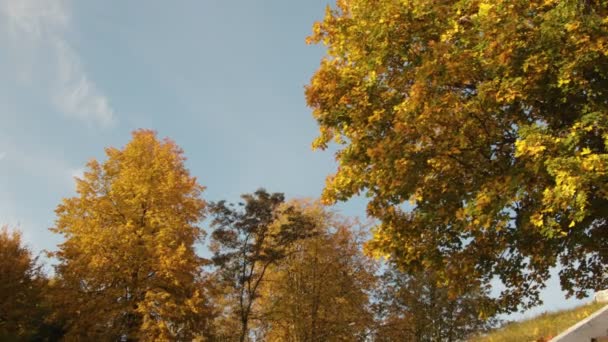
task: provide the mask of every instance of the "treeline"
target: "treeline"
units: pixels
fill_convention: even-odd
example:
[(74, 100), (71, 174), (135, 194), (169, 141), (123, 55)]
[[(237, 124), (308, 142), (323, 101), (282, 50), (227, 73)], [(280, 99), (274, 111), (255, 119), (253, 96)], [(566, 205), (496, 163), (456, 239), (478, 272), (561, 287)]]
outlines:
[[(389, 261), (381, 263), (363, 253), (367, 229), (357, 221), (340, 216), (316, 201), (292, 199), (262, 189), (242, 196), (240, 203), (205, 202), (202, 197), (203, 188), (184, 166), (184, 153), (171, 139), (159, 140), (153, 131), (137, 130), (124, 149), (108, 148), (105, 162), (90, 161), (82, 178), (77, 179), (77, 195), (63, 200), (56, 210), (57, 218), (52, 231), (65, 237), (57, 250), (47, 254), (56, 263), (51, 274), (42, 273), (40, 261), (23, 245), (20, 234), (5, 227), (0, 233), (0, 340), (31, 341), (318, 341), (459, 341), (492, 325), (491, 304), (487, 288), (470, 288), (465, 295), (455, 295), (441, 285), (441, 281), (431, 270), (418, 274), (405, 274)], [(201, 256), (206, 248), (213, 254), (209, 259)], [(204, 230), (202, 222), (210, 222)]]
[[(242, 203), (206, 203), (201, 196), (204, 189), (185, 169), (183, 152), (170, 140), (159, 141), (152, 131), (137, 131), (125, 149), (108, 148), (106, 162), (91, 161), (84, 176), (77, 181), (77, 195), (59, 204), (54, 231), (65, 239), (49, 256), (57, 263), (51, 275), (42, 273), (38, 262), (22, 244), (18, 234), (3, 230), (0, 241), (0, 338), (6, 340), (63, 340), (354, 341), (456, 341), (490, 326), (495, 313), (511, 313), (543, 303), (539, 295), (557, 265), (561, 286), (568, 296), (585, 297), (592, 291), (608, 288), (608, 144), (608, 3), (604, 1), (506, 0), (484, 1), (393, 1), (339, 0), (314, 27), (308, 42), (326, 45), (326, 53), (306, 89), (306, 99), (320, 128), (312, 147), (324, 149), (335, 142), (338, 171), (329, 177), (321, 197), (325, 203), (343, 201), (365, 192), (368, 198), (367, 214), (378, 222), (368, 243), (356, 222), (340, 217), (316, 202), (296, 200), (262, 190), (243, 196)], [(496, 299), (488, 295), (490, 285), (497, 285)], [(213, 257), (201, 257), (206, 243)], [(367, 254), (385, 260), (381, 265)]]

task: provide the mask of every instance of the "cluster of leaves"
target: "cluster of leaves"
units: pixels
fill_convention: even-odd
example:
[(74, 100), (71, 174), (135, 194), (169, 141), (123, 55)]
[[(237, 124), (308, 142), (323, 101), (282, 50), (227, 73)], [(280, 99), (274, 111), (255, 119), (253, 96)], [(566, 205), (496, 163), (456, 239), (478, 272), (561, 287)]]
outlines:
[(549, 269), (559, 263), (561, 284), (569, 295), (585, 296), (589, 290), (608, 286), (605, 266), (608, 262), (608, 101), (608, 3), (604, 0), (498, 0), (422, 1), (338, 0), (336, 9), (328, 8), (324, 21), (316, 23), (309, 42), (326, 44), (327, 54), (305, 92), (321, 131), (313, 147), (325, 149), (333, 139), (340, 147), (335, 159), (340, 163), (336, 173), (328, 178), (323, 197), (327, 201), (345, 200), (364, 191), (369, 198), (368, 213), (381, 220), (368, 247), (371, 253), (392, 258), (406, 273), (415, 274), (428, 269), (436, 270), (437, 281), (450, 289), (451, 295), (466, 293), (468, 286), (484, 286), (498, 279), (505, 285), (495, 309), (508, 312), (540, 303), (538, 295), (549, 275)]
[(51, 325), (45, 318), (51, 311), (47, 299), (48, 283), (37, 260), (32, 254), (22, 243), (20, 232), (10, 230), (5, 226), (0, 229), (0, 340), (4, 341), (23, 340), (43, 340), (47, 338), (53, 339), (61, 334), (61, 327)]

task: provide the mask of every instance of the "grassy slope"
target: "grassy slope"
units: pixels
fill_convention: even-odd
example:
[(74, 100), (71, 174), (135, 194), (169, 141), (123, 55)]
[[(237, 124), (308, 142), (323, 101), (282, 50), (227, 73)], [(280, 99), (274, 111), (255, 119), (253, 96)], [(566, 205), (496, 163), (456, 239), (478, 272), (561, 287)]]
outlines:
[(485, 336), (470, 340), (473, 342), (517, 342), (540, 341), (547, 341), (596, 311), (608, 304), (605, 303), (592, 303), (580, 306), (573, 309), (555, 312), (545, 313), (531, 319), (519, 322), (512, 322), (495, 331)]

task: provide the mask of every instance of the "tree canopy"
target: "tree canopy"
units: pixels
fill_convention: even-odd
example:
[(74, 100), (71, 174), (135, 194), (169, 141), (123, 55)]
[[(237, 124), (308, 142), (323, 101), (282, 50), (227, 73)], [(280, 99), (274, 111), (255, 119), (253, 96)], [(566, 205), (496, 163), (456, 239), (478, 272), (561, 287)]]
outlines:
[(133, 133), (133, 139), (122, 149), (106, 148), (107, 160), (102, 163), (92, 159), (83, 177), (77, 180), (77, 196), (65, 199), (57, 208), (57, 221), (53, 230), (67, 238), (53, 255), (59, 260), (56, 271), (58, 285), (54, 301), (59, 305), (67, 320), (67, 338), (79, 340), (99, 339), (106, 340), (138, 339), (149, 340), (181, 340), (193, 338), (204, 323), (205, 304), (198, 282), (203, 261), (195, 252), (194, 245), (203, 235), (197, 224), (203, 217), (205, 202), (199, 197), (203, 189), (184, 167), (183, 151), (171, 140), (158, 140), (154, 131), (138, 130)]
[(269, 267), (267, 279), (262, 285), (262, 292), (259, 309), (262, 320), (263, 340), (268, 341), (363, 341), (373, 324), (373, 317), (370, 307), (369, 294), (374, 290), (376, 264), (362, 253), (362, 244), (365, 239), (364, 233), (357, 222), (346, 219), (322, 206), (318, 201), (314, 202), (300, 200), (288, 202), (314, 223), (310, 237), (298, 240), (289, 246), (289, 253), (281, 262)]
[(465, 283), (486, 284), (496, 279), (502, 281), (501, 308), (507, 312), (539, 303), (538, 293), (549, 276), (549, 269), (559, 264), (562, 288), (570, 295), (585, 296), (589, 290), (608, 286), (605, 266), (608, 262), (608, 100), (608, 2), (601, 0), (524, 0), (400, 1), (338, 0), (336, 8), (328, 8), (324, 20), (315, 24), (309, 43), (325, 43), (328, 52), (306, 89), (306, 98), (321, 129), (313, 147), (325, 149), (332, 140), (338, 143), (338, 171), (328, 178), (324, 193), (325, 201), (345, 200), (363, 192), (369, 197), (368, 213), (381, 220), (368, 247), (374, 254), (390, 256), (407, 272), (436, 269), (438, 281), (451, 287), (453, 294), (465, 291)]
[(44, 327), (44, 292), (47, 282), (36, 259), (28, 248), (23, 245), (20, 232), (16, 230), (10, 231), (6, 225), (0, 228), (0, 340), (33, 340)]
[(259, 189), (255, 193), (242, 195), (243, 202), (236, 205), (221, 201), (211, 204), (210, 209), (213, 219), (210, 225), (213, 229), (210, 249), (214, 253), (213, 260), (218, 269), (218, 279), (227, 289), (227, 302), (232, 304), (225, 309), (239, 322), (238, 340), (242, 342), (248, 340), (253, 316), (255, 302), (260, 296), (261, 286), (267, 276), (270, 267), (282, 261), (290, 252), (292, 244), (312, 234), (313, 222), (296, 208), (284, 203), (284, 195), (280, 193), (269, 193), (263, 189)]
[(374, 341), (382, 342), (399, 341), (444, 341), (448, 342), (459, 341), (464, 341), (495, 326), (497, 321), (495, 317), (480, 316), (480, 309), (492, 312), (493, 300), (490, 296), (489, 286), (482, 288), (468, 288), (464, 294), (453, 298), (446, 287), (437, 284), (437, 280), (434, 272), (429, 270), (416, 274), (409, 274), (402, 272), (393, 264), (389, 263), (386, 267), (380, 281), (374, 306), (377, 316), (377, 326), (374, 330)]

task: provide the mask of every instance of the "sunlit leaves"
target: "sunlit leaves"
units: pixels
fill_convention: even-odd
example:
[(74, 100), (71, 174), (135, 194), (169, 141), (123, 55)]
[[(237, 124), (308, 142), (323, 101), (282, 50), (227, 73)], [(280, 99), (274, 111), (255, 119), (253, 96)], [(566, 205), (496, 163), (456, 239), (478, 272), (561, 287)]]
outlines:
[[(608, 261), (605, 249), (608, 198), (606, 173), (608, 102), (607, 3), (600, 1), (379, 1), (343, 0), (327, 11), (325, 19), (316, 25), (309, 42), (326, 44), (328, 52), (305, 92), (321, 133), (312, 146), (325, 149), (332, 140), (338, 142), (338, 171), (328, 178), (323, 197), (326, 202), (345, 200), (364, 191), (369, 197), (368, 213), (382, 220), (368, 249), (375, 255), (389, 255), (411, 271), (424, 267), (436, 268), (442, 277), (488, 282), (497, 276), (507, 287), (501, 296), (505, 309), (514, 310), (518, 303), (534, 304), (538, 289), (559, 259), (564, 268), (561, 281), (568, 292), (583, 295), (586, 290), (608, 285), (608, 280), (599, 265)], [(566, 282), (565, 276), (585, 281)]]
[(288, 204), (293, 205), (314, 223), (314, 235), (297, 241), (290, 246), (287, 256), (280, 262), (269, 267), (267, 278), (263, 284), (259, 307), (260, 314), (263, 318), (260, 327), (264, 334), (264, 341), (341, 341), (362, 339), (366, 331), (372, 327), (373, 319), (369, 306), (368, 294), (375, 286), (375, 263), (363, 255), (360, 248), (364, 237), (357, 225), (333, 213), (316, 202), (293, 201)]
[(77, 339), (116, 338), (158, 339), (165, 340), (189, 338), (200, 332), (200, 326), (205, 324), (205, 301), (198, 283), (203, 262), (195, 253), (194, 245), (203, 235), (197, 224), (202, 219), (205, 204), (200, 195), (203, 189), (185, 168), (183, 152), (175, 143), (167, 139), (159, 141), (153, 131), (139, 130), (133, 133), (133, 139), (122, 149), (106, 148), (107, 160), (103, 162), (90, 161), (82, 179), (77, 179), (77, 196), (63, 200), (56, 210), (58, 217), (53, 231), (64, 235), (66, 239), (54, 255), (60, 261), (56, 268), (58, 283), (55, 301), (68, 319), (68, 337)]
[(242, 195), (243, 202), (236, 205), (221, 201), (211, 204), (210, 211), (213, 217), (211, 225), (213, 230), (211, 246), (219, 280), (226, 290), (225, 301), (230, 304), (224, 309), (238, 325), (238, 331), (227, 332), (231, 338), (246, 342), (252, 325), (255, 305), (260, 295), (261, 287), (267, 276), (269, 268), (284, 260), (289, 254), (294, 243), (312, 234), (314, 225), (312, 217), (303, 214), (298, 208), (284, 203), (284, 195), (280, 193), (269, 193), (263, 189), (259, 189), (255, 193)]

